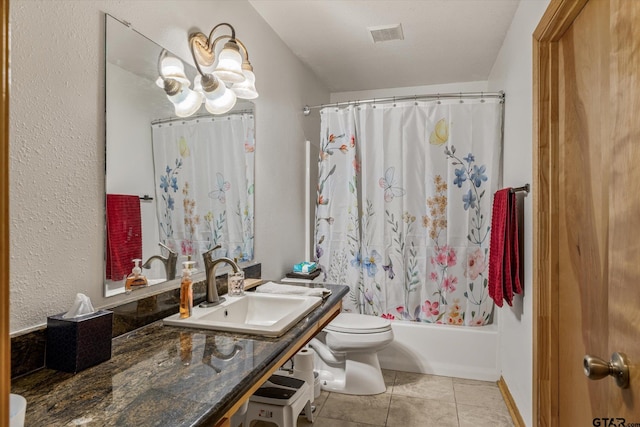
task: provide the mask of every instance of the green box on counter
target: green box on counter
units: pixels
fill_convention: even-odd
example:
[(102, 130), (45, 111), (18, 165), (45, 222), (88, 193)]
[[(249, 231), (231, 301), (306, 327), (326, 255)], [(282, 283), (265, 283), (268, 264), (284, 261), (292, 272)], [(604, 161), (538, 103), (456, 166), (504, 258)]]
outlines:
[(62, 317), (64, 313), (47, 318), (46, 344), (46, 368), (72, 373), (76, 373), (110, 359), (112, 350), (112, 332), (113, 312), (106, 310), (102, 310), (75, 318), (66, 319)]

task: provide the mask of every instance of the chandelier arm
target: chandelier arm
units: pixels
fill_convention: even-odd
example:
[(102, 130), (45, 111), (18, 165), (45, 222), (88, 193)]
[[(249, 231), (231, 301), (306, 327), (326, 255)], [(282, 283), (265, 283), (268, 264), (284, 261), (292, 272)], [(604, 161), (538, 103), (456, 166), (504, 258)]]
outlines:
[(231, 40), (235, 41), (237, 40), (231, 37), (233, 36), (225, 35), (221, 35), (214, 39), (212, 43), (210, 40), (209, 45), (209, 47), (211, 50), (214, 56), (215, 56), (215, 48), (218, 42), (224, 39), (229, 39), (231, 42)]
[[(213, 45), (211, 41), (214, 33), (219, 27), (224, 26), (228, 26), (231, 31), (231, 36), (226, 35), (226, 37), (228, 37), (235, 40), (235, 30), (233, 26), (228, 23), (220, 23), (213, 27), (208, 38), (209, 42), (209, 46), (213, 47), (214, 45), (215, 47), (215, 41)], [(220, 38), (219, 36), (218, 39)]]

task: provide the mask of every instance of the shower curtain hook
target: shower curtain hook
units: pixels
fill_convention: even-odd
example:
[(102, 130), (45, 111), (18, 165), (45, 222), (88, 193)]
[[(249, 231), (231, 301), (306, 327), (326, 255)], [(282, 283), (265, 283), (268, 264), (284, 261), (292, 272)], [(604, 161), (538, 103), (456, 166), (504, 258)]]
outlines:
[(414, 93), (414, 105), (417, 106), (418, 106), (417, 97), (416, 93), (415, 95)]
[(393, 100), (393, 107), (396, 107), (396, 98), (394, 95)]
[(481, 92), (481, 103), (484, 103), (485, 101), (484, 96), (484, 92)]
[(459, 103), (464, 103), (464, 101), (462, 99), (462, 94), (463, 93), (459, 92)]
[(376, 103), (375, 105), (376, 100), (374, 96), (373, 100), (373, 104), (372, 108), (376, 109), (374, 108), (376, 108)]
[(441, 104), (440, 95), (440, 93), (438, 93), (437, 96), (437, 104)]

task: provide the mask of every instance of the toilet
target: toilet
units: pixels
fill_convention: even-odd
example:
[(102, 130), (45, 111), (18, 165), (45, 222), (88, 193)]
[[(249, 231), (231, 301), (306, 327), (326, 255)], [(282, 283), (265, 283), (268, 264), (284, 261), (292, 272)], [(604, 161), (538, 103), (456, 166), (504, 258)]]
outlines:
[(386, 389), (379, 362), (377, 353), (394, 340), (390, 320), (373, 316), (349, 313), (341, 313), (324, 328), (309, 344), (315, 351), (315, 369), (318, 373), (322, 389), (331, 392), (360, 395), (371, 395), (383, 393)]

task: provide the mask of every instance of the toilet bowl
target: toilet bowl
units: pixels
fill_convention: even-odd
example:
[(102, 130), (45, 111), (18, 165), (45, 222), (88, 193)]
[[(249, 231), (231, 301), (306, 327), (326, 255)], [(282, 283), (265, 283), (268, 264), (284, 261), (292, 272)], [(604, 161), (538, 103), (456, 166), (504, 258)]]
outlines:
[(315, 368), (318, 373), (322, 389), (332, 392), (361, 395), (371, 395), (385, 392), (386, 388), (380, 367), (377, 352), (393, 341), (393, 334), (390, 321), (379, 317), (349, 313), (341, 313), (314, 338), (308, 344), (316, 351)]

